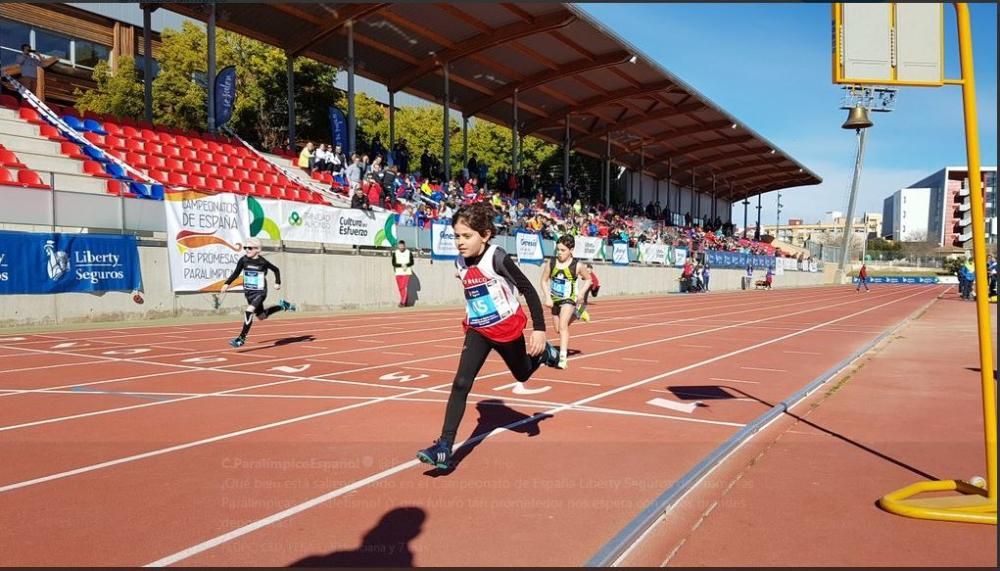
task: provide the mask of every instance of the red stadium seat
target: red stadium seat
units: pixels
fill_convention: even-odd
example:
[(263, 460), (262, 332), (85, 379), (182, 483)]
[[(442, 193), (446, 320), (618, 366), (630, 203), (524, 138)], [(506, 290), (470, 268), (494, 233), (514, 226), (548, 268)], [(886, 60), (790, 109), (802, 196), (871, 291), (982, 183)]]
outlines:
[(216, 166), (218, 177), (225, 179), (235, 179), (233, 169), (227, 166), (217, 164)]
[(110, 119), (112, 120), (104, 120), (104, 128), (108, 135), (123, 136), (123, 128), (117, 124), (116, 120)]
[(193, 149), (189, 147), (179, 147), (179, 155), (182, 159), (187, 160), (195, 160), (197, 157), (197, 152)]
[(81, 159), (86, 157), (82, 152), (77, 144), (68, 141), (64, 141), (60, 143), (60, 153), (71, 158)]
[(184, 163), (176, 158), (170, 157), (165, 158), (165, 169), (178, 172), (184, 172)]
[(47, 124), (40, 124), (38, 127), (40, 136), (41, 136), (54, 141), (61, 141), (65, 140), (65, 139), (56, 128), (51, 125)]
[(238, 184), (234, 181), (230, 179), (220, 181), (222, 182), (222, 188), (225, 192), (240, 193), (240, 188)]
[(88, 131), (83, 133), (83, 137), (95, 145), (102, 147), (105, 145), (105, 137)]
[(202, 175), (192, 174), (187, 177), (189, 185), (195, 188), (206, 188), (206, 179)]
[(162, 146), (162, 154), (167, 157), (180, 158), (180, 149), (174, 145), (166, 144)]
[(214, 164), (207, 162), (203, 162), (201, 165), (200, 172), (207, 177), (216, 177), (217, 173), (216, 167)]
[(241, 193), (255, 195), (257, 191), (256, 186), (248, 182), (244, 181), (239, 183), (239, 188)]
[(143, 140), (141, 132), (132, 125), (127, 124), (122, 127), (122, 135), (127, 138), (138, 140)]
[(110, 178), (110, 175), (107, 173), (102, 165), (96, 161), (90, 160), (85, 160), (83, 164), (83, 169), (85, 173), (102, 178)]
[(155, 154), (159, 156), (165, 156), (162, 145), (157, 142), (148, 140), (143, 143), (145, 150), (148, 154)]
[(205, 177), (205, 186), (208, 190), (219, 191), (224, 191), (223, 186), (220, 180), (216, 178), (212, 177)]
[(51, 188), (46, 184), (44, 183), (38, 173), (34, 171), (26, 169), (22, 169), (17, 172), (18, 181), (20, 185), (28, 188), (47, 189)]
[(33, 108), (29, 107), (20, 107), (18, 111), (20, 118), (34, 124), (41, 124), (45, 122)]
[(19, 109), (20, 104), (16, 98), (10, 95), (2, 94), (0, 97), (0, 106), (13, 109)]
[(166, 169), (166, 159), (160, 156), (156, 155), (145, 154), (146, 164), (151, 168), (162, 170)]
[(6, 168), (0, 168), (0, 186), (17, 186), (16, 180)]
[(144, 169), (150, 167), (147, 163), (144, 155), (137, 153), (131, 152), (127, 152), (125, 158), (125, 162), (132, 166)]
[(184, 186), (188, 184), (187, 176), (183, 174), (176, 172), (170, 172), (167, 178), (167, 182), (171, 185)]
[(25, 166), (12, 151), (4, 148), (0, 148), (0, 166), (20, 168), (25, 168)]

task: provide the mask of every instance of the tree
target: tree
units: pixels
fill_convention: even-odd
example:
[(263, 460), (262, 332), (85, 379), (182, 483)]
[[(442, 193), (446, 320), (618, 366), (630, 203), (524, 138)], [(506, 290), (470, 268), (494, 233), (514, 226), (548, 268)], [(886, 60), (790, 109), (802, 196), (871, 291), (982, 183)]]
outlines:
[(207, 124), (206, 90), (195, 81), (196, 73), (204, 73), (207, 59), (207, 42), (205, 33), (192, 23), (185, 21), (180, 30), (166, 29), (161, 36), (162, 41), (158, 57), (160, 70), (153, 82), (153, 103), (154, 121), (160, 124), (188, 130), (204, 130)]
[(76, 108), (82, 112), (90, 112), (134, 118), (140, 118), (144, 112), (144, 97), (142, 85), (139, 81), (133, 58), (126, 56), (122, 56), (117, 72), (112, 72), (106, 60), (101, 61), (95, 66), (93, 77), (97, 84), (96, 89), (85, 92), (76, 89), (74, 93), (77, 97)]

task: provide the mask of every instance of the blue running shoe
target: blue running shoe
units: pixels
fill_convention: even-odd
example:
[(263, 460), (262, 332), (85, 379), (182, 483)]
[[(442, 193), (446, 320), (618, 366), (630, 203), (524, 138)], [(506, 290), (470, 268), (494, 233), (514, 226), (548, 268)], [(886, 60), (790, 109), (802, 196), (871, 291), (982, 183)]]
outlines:
[(297, 307), (293, 304), (287, 301), (282, 299), (278, 303), (281, 308), (285, 311), (297, 311)]
[(560, 355), (558, 350), (550, 343), (546, 341), (546, 346), (543, 354), (545, 358), (543, 362), (549, 367), (560, 368), (565, 368), (560, 366)]
[(233, 339), (228, 343), (233, 347), (236, 348), (242, 347), (245, 343), (245, 339), (242, 337), (238, 337)]
[(452, 446), (450, 442), (438, 439), (431, 447), (421, 450), (417, 454), (417, 458), (422, 462), (432, 465), (441, 470), (447, 470), (451, 468), (452, 450)]

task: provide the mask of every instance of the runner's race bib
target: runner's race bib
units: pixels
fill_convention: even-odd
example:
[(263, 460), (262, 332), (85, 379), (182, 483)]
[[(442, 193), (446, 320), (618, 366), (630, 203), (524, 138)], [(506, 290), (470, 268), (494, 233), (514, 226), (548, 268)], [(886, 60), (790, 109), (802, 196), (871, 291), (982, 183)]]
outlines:
[(258, 271), (249, 270), (244, 272), (244, 289), (247, 290), (259, 291), (265, 289), (265, 282), (263, 274)]
[(563, 277), (556, 277), (551, 280), (550, 285), (550, 292), (553, 298), (564, 299), (568, 297), (570, 289), (570, 281)]
[(499, 283), (495, 280), (482, 284), (471, 286), (465, 288), (465, 296), (467, 304), (467, 313), (469, 326), (478, 328), (491, 326), (505, 319), (514, 313), (514, 309), (506, 298)]

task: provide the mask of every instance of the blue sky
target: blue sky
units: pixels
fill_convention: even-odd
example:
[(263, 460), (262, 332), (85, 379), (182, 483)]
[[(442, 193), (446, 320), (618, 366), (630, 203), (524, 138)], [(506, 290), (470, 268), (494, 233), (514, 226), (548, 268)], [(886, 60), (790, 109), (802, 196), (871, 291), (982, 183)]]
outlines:
[[(840, 128), (848, 113), (839, 108), (843, 90), (831, 81), (831, 3), (775, 4), (608, 4), (579, 5), (651, 58), (822, 177), (822, 185), (785, 190), (782, 194), (782, 224), (790, 217), (815, 221), (823, 218), (828, 210), (846, 211), (856, 149), (855, 133)], [(883, 198), (947, 165), (965, 165), (966, 153), (960, 87), (949, 86), (938, 88), (901, 87), (893, 113), (873, 113), (874, 127), (868, 131), (857, 212), (881, 212)], [(997, 165), (997, 4), (971, 4), (971, 10), (982, 164)], [(958, 78), (958, 53), (954, 9), (945, 6), (946, 77)], [(763, 195), (762, 224), (774, 224), (776, 193)], [(742, 221), (742, 205), (734, 210), (734, 220)]]

